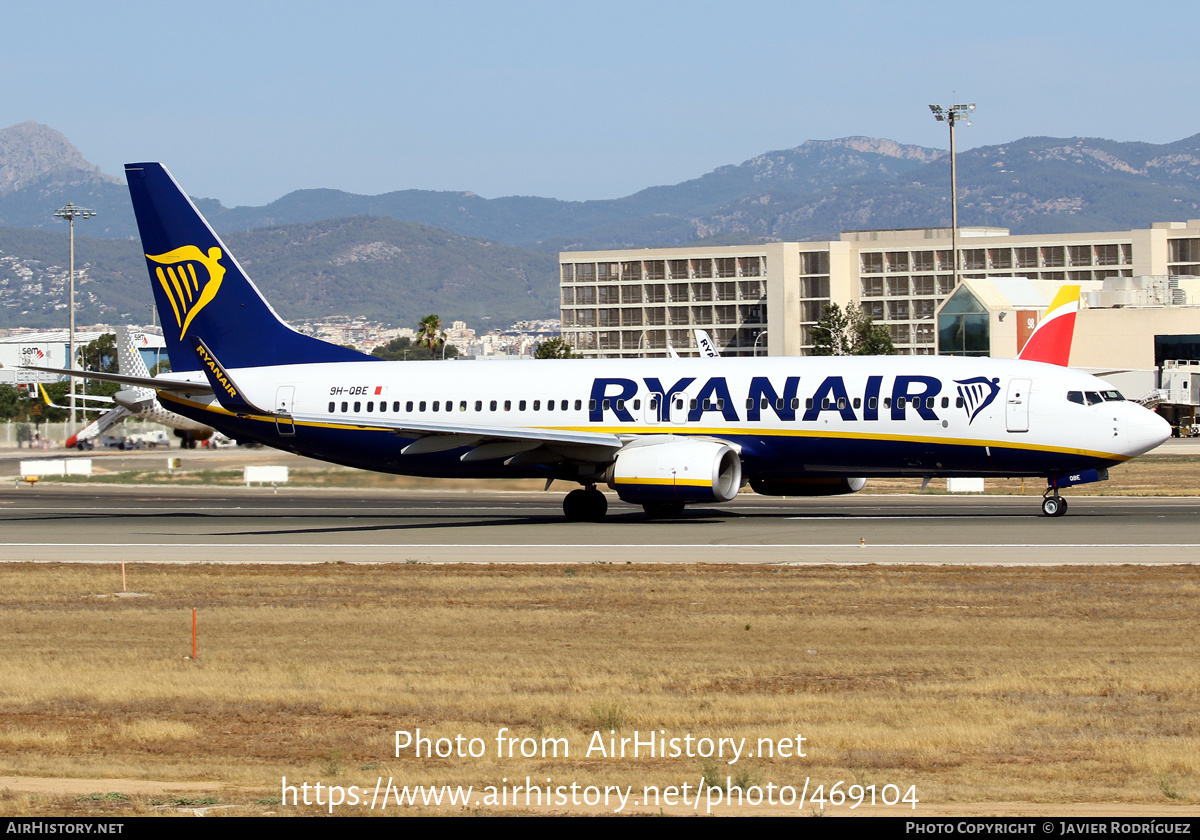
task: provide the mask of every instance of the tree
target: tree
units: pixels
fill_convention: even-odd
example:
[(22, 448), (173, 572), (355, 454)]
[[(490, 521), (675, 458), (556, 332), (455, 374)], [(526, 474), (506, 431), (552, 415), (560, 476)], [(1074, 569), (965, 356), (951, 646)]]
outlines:
[(445, 340), (445, 335), (441, 330), (441, 321), (439, 315), (431, 314), (420, 320), (418, 324), (417, 343), (432, 352), (440, 349)]
[(415, 343), (411, 338), (405, 336), (393, 340), (387, 344), (376, 347), (370, 355), (386, 360), (395, 361), (420, 360), (430, 360), (441, 359), (443, 350), (447, 359), (455, 357), (460, 354), (453, 344), (447, 344), (436, 351), (432, 351)]
[(573, 351), (572, 345), (563, 337), (559, 336), (538, 343), (534, 351), (534, 359), (565, 359), (580, 358)]
[(116, 373), (118, 365), (118, 353), (115, 343), (115, 333), (105, 333), (77, 351), (79, 355), (82, 367), (87, 370), (109, 373)]
[(850, 320), (837, 303), (830, 303), (825, 306), (819, 320), (811, 332), (814, 346), (811, 354), (819, 356), (834, 356), (851, 355), (851, 347), (848, 331)]
[(851, 324), (853, 355), (895, 355), (895, 349), (887, 327), (883, 325), (875, 325), (871, 316), (866, 313), (858, 304), (851, 304), (847, 309)]
[(894, 355), (895, 350), (886, 326), (874, 324), (872, 318), (856, 304), (852, 303), (843, 311), (837, 303), (826, 304), (820, 319), (812, 330), (814, 346), (812, 354), (821, 356), (842, 355)]

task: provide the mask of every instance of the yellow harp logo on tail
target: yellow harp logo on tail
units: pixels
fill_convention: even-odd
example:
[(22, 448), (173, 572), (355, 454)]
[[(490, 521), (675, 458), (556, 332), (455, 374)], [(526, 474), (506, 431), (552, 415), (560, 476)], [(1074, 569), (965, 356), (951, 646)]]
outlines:
[[(192, 320), (215, 296), (221, 284), (226, 269), (219, 264), (223, 254), (218, 246), (209, 248), (207, 256), (195, 245), (187, 245), (159, 255), (145, 255), (149, 259), (161, 265), (155, 269), (156, 276), (171, 305), (182, 340)], [(201, 268), (203, 276), (197, 274), (197, 265)]]

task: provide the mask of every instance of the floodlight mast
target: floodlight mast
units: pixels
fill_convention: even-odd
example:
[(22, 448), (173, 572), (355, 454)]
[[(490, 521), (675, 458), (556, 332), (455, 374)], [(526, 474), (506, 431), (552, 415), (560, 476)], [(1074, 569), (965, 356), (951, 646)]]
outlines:
[[(74, 244), (74, 222), (76, 218), (88, 219), (98, 215), (95, 210), (77, 207), (70, 202), (66, 206), (55, 212), (53, 216), (69, 220), (70, 225), (69, 302), (69, 356), (67, 368), (74, 369), (75, 353), (75, 267)], [(74, 433), (76, 425), (76, 391), (74, 377), (69, 377), (70, 432)]]
[(950, 134), (952, 209), (952, 254), (954, 287), (957, 288), (959, 280), (959, 256), (957, 248), (957, 202), (956, 169), (955, 126), (957, 121), (966, 119), (966, 125), (970, 125), (970, 114), (977, 108), (974, 103), (967, 104), (953, 104), (948, 107), (936, 105), (928, 105), (937, 121), (948, 122)]

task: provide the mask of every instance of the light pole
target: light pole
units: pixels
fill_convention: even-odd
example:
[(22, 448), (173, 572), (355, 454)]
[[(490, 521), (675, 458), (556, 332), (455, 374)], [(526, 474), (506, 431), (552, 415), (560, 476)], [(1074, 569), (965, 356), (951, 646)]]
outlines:
[(753, 354), (756, 358), (758, 354), (757, 352), (758, 344), (759, 340), (768, 335), (768, 329), (762, 329), (756, 336), (753, 346)]
[(947, 108), (937, 105), (928, 105), (937, 121), (948, 122), (950, 135), (951, 170), (952, 212), (952, 255), (954, 288), (958, 286), (959, 259), (957, 249), (957, 204), (956, 169), (955, 125), (958, 120), (967, 119), (966, 125), (970, 125), (969, 115), (977, 108), (973, 102), (965, 105), (953, 104)]
[[(69, 285), (69, 358), (67, 368), (73, 370), (75, 358), (75, 268), (74, 245), (74, 222), (76, 218), (89, 219), (97, 215), (96, 211), (90, 209), (77, 207), (70, 203), (53, 214), (55, 217), (68, 219), (70, 228), (69, 238), (70, 244)], [(69, 386), (70, 426), (73, 433), (76, 423), (76, 394), (74, 377), (71, 377)]]

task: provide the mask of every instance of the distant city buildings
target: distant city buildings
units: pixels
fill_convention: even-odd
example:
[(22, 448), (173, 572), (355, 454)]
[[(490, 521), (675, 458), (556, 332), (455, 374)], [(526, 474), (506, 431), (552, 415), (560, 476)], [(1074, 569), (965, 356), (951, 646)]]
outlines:
[[(463, 321), (453, 321), (449, 326), (443, 325), (446, 341), (457, 349), (462, 358), (520, 358), (531, 357), (538, 343), (560, 334), (560, 321), (555, 319), (532, 321), (517, 321), (511, 328), (493, 330), (480, 336)], [(417, 336), (416, 330), (408, 327), (388, 328), (362, 317), (336, 316), (324, 319), (299, 322), (295, 325), (300, 331), (329, 342), (352, 347), (366, 353), (399, 338), (406, 337), (415, 341)]]

